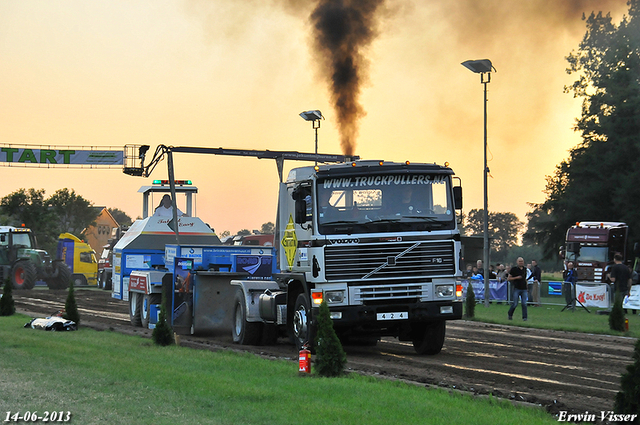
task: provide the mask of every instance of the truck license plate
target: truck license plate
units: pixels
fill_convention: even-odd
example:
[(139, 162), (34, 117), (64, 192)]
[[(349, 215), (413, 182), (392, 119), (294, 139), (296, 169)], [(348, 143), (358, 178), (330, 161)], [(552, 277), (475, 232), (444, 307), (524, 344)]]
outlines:
[(378, 321), (385, 320), (403, 320), (408, 319), (408, 312), (389, 312), (385, 313), (377, 313), (377, 319)]

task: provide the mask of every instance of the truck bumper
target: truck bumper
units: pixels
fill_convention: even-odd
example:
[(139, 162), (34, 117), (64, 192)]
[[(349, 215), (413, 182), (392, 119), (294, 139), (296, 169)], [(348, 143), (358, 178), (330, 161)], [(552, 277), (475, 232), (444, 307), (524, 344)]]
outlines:
[[(335, 328), (362, 325), (368, 327), (374, 327), (385, 328), (415, 322), (429, 322), (445, 320), (452, 320), (461, 319), (463, 311), (463, 302), (441, 301), (443, 302), (436, 302), (385, 305), (349, 306), (344, 306), (330, 307), (330, 311), (332, 315)], [(383, 320), (377, 316), (382, 313), (408, 313), (408, 317), (399, 319)], [(313, 307), (313, 316), (317, 318), (319, 308)]]

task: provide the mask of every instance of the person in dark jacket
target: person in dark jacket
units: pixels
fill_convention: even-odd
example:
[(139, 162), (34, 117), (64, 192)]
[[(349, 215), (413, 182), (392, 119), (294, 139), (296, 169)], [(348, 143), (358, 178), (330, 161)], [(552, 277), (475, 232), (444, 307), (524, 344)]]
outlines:
[(574, 310), (575, 306), (573, 302), (575, 298), (573, 296), (577, 279), (577, 275), (574, 266), (573, 262), (568, 262), (567, 267), (563, 272), (563, 287), (566, 303), (567, 308)]
[(508, 312), (508, 319), (513, 320), (513, 314), (518, 305), (519, 299), (521, 299), (523, 321), (527, 321), (527, 271), (524, 260), (521, 256), (517, 260), (517, 265), (511, 268), (507, 280), (512, 283), (514, 288), (513, 293), (513, 299), (512, 304)]

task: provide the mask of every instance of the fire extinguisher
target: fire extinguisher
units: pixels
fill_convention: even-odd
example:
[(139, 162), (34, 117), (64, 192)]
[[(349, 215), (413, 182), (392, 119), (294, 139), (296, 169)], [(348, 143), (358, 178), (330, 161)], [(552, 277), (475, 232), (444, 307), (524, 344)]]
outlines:
[(629, 322), (628, 318), (625, 318), (625, 331), (629, 331)]
[(310, 373), (311, 371), (311, 353), (307, 344), (304, 344), (301, 349), (299, 353), (299, 372)]

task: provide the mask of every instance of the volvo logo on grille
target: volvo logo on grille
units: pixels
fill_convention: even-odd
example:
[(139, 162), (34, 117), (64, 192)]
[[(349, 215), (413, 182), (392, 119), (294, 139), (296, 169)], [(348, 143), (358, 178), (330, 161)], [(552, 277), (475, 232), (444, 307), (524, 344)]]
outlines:
[(394, 256), (391, 256), (387, 257), (387, 264), (390, 266), (395, 266), (396, 264), (396, 258)]

